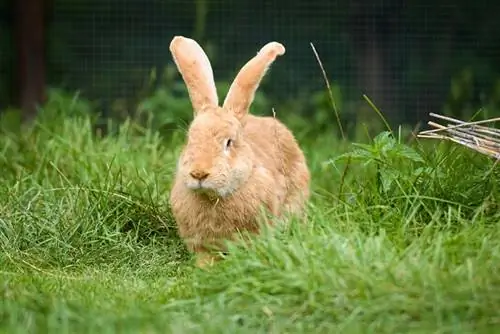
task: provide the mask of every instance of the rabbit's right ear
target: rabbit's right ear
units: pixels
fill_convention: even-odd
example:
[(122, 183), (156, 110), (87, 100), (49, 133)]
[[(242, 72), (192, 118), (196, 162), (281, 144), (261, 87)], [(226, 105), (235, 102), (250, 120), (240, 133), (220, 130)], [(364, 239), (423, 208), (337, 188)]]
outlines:
[(175, 36), (172, 40), (169, 47), (174, 61), (186, 85), (193, 107), (195, 115), (206, 110), (208, 108), (218, 107), (218, 98), (211, 65), (207, 56), (199, 44), (195, 40), (181, 36)]
[(252, 102), (253, 102), (255, 93), (266, 72), (277, 57), (283, 55), (285, 52), (285, 48), (280, 42), (270, 42), (263, 46), (258, 53), (241, 68), (231, 85), (223, 104), (223, 108), (232, 112), (236, 117), (240, 119), (246, 115)]

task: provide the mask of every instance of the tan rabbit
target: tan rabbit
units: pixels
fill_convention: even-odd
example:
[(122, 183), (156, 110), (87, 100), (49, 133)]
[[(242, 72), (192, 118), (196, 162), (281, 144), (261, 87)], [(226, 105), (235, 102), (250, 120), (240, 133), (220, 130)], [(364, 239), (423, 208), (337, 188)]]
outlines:
[(187, 141), (180, 155), (170, 196), (171, 208), (180, 234), (189, 250), (197, 254), (197, 266), (202, 267), (217, 258), (211, 252), (212, 246), (223, 250), (222, 241), (230, 239), (240, 231), (258, 232), (259, 218), (263, 210), (277, 217), (287, 214), (303, 214), (306, 201), (309, 197), (310, 174), (303, 154), (290, 130), (273, 117), (259, 117), (249, 114), (249, 108), (254, 98), (255, 92), (267, 70), (276, 57), (285, 54), (285, 47), (277, 42), (270, 42), (242, 67), (231, 86), (222, 107), (219, 103), (211, 65), (205, 53), (196, 41), (178, 35), (171, 40), (170, 51), (187, 87), (194, 111), (194, 117), (187, 134)]

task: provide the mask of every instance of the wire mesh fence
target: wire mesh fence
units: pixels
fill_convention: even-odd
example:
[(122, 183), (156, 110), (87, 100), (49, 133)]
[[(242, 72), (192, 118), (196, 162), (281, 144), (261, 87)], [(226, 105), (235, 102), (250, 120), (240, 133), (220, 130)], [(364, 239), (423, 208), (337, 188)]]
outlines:
[[(260, 89), (273, 101), (282, 101), (301, 97), (305, 100), (315, 92), (325, 92), (324, 81), (310, 45), (314, 44), (344, 109), (363, 102), (362, 94), (367, 94), (392, 120), (413, 122), (445, 107), (460, 110), (492, 104), (496, 106), (500, 100), (500, 24), (495, 15), (500, 5), (495, 3), (437, 0), (410, 1), (286, 0), (267, 1), (261, 0), (89, 0), (52, 0), (47, 28), (48, 78), (50, 86), (81, 91), (83, 95), (107, 105), (135, 99), (163, 84), (165, 75), (175, 76), (168, 68), (173, 64), (168, 48), (171, 37), (179, 34), (195, 38), (203, 45), (211, 59), (217, 82), (231, 81), (238, 69), (266, 42), (276, 39), (284, 44), (287, 51), (273, 66), (272, 75), (267, 76)], [(0, 69), (5, 68), (8, 55), (1, 53)], [(314, 105), (304, 105), (302, 113), (310, 113)]]

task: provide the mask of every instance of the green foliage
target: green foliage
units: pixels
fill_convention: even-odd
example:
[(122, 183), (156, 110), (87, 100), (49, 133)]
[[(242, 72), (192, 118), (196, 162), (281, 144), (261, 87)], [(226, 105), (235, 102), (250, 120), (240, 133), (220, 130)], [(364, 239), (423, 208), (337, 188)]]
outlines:
[[(156, 116), (155, 117), (159, 123), (159, 127), (169, 125), (180, 125), (180, 123), (188, 123), (192, 118), (192, 107), (187, 92), (183, 83), (177, 83), (168, 88), (162, 87), (155, 90), (153, 94), (140, 102), (138, 109), (139, 113), (146, 112)], [(179, 91), (184, 94), (179, 95)]]
[(81, 117), (92, 116), (95, 108), (89, 100), (80, 98), (79, 92), (75, 92), (74, 94), (70, 94), (64, 90), (52, 88), (47, 91), (47, 100), (40, 114), (43, 121), (47, 116), (47, 119), (65, 117)]
[[(332, 112), (332, 108), (328, 93), (323, 90), (311, 94), (312, 109), (314, 112), (309, 118), (316, 124), (327, 124), (332, 122), (334, 115)], [(332, 94), (336, 107), (340, 110), (344, 110), (344, 106), (345, 102), (342, 95), (339, 85), (333, 85), (331, 91), (332, 89)]]
[[(354, 143), (355, 149), (351, 152), (345, 153), (339, 156), (333, 161), (343, 159), (358, 160), (363, 162), (363, 167), (371, 167), (374, 163), (376, 167), (378, 190), (383, 193), (394, 192), (398, 180), (405, 180), (410, 182), (410, 184), (402, 184), (405, 188), (414, 182), (414, 177), (422, 176), (423, 167), (415, 168), (414, 164), (419, 162), (422, 166), (425, 160), (412, 148), (396, 140), (390, 132), (384, 131), (374, 138), (373, 145)], [(413, 175), (404, 175), (408, 171), (412, 171)]]
[(480, 97), (483, 117), (492, 118), (499, 114), (500, 108), (500, 79), (492, 74), (492, 69), (488, 66), (478, 69), (476, 64), (475, 68), (470, 67), (464, 68), (451, 78), (449, 95), (444, 105), (444, 112), (459, 119), (473, 119), (477, 112), (476, 108), (477, 100), (477, 94)]
[[(313, 192), (307, 211), (307, 224), (292, 221), (287, 229), (266, 229), (249, 244), (231, 243), (228, 257), (209, 271), (193, 269), (191, 258), (177, 234), (175, 223), (169, 209), (168, 198), (183, 132), (181, 127), (173, 137), (160, 136), (160, 132), (130, 117), (119, 123), (109, 122), (110, 136), (96, 135), (99, 119), (86, 114), (91, 104), (75, 95), (52, 91), (50, 99), (33, 125), (0, 130), (0, 271), (0, 327), (3, 332), (108, 333), (283, 333), (436, 332), (449, 333), (492, 332), (498, 327), (500, 234), (497, 226), (500, 216), (498, 212), (500, 175), (491, 160), (453, 145), (414, 141), (410, 144), (388, 132), (377, 134), (371, 142), (342, 143), (329, 130), (308, 134), (299, 132), (298, 139), (305, 151), (311, 171)], [(295, 119), (297, 128), (307, 127), (307, 121)]]
[[(371, 207), (370, 212), (379, 217), (385, 216), (388, 208), (404, 212), (411, 209), (412, 223), (417, 230), (422, 230), (429, 222), (442, 216), (443, 210), (455, 209), (460, 212), (460, 216), (470, 218), (478, 214), (490, 214), (496, 210), (500, 196), (497, 185), (499, 175), (495, 171), (495, 167), (488, 158), (463, 148), (444, 143), (431, 148), (420, 142), (418, 146), (403, 143), (400, 135), (397, 140), (391, 132), (381, 132), (370, 144), (352, 143), (354, 149), (329, 160), (329, 164), (337, 171), (341, 179), (338, 198), (350, 205), (361, 207)], [(472, 170), (471, 174), (464, 175), (464, 170)], [(393, 225), (385, 228), (393, 229)], [(415, 209), (415, 204), (420, 209)]]

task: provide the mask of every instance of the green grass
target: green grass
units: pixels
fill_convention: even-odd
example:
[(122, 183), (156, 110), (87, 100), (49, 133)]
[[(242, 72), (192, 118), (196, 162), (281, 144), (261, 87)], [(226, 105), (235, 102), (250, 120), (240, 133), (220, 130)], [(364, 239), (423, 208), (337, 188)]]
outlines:
[[(167, 139), (132, 122), (122, 124), (111, 136), (100, 137), (93, 135), (91, 119), (83, 117), (63, 117), (47, 115), (37, 125), (18, 131), (2, 131), (0, 136), (0, 329), (6, 333), (154, 333), (482, 333), (491, 332), (500, 325), (500, 231), (498, 227), (499, 174), (491, 161), (454, 145), (418, 142), (412, 148), (385, 134), (363, 147), (341, 144), (328, 132), (312, 138), (300, 138), (311, 168), (314, 190), (308, 210), (308, 225), (292, 223), (287, 230), (264, 230), (248, 248), (235, 244), (231, 245), (231, 255), (209, 271), (195, 270), (192, 259), (177, 236), (175, 223), (169, 211), (168, 196), (182, 132)], [(344, 152), (352, 155), (343, 160), (337, 160)]]

